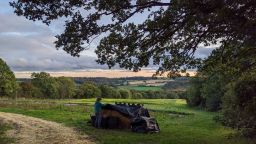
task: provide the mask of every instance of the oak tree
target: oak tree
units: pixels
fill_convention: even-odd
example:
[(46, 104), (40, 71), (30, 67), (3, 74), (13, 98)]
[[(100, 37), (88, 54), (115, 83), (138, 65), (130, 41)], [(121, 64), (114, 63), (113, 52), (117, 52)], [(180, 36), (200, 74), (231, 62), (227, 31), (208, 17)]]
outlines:
[[(97, 46), (96, 53), (98, 57), (97, 62), (101, 64), (106, 64), (111, 68), (117, 64), (122, 68), (131, 69), (138, 72), (142, 67), (147, 67), (151, 63), (159, 66), (158, 72), (163, 72), (168, 71), (174, 74), (178, 71), (197, 67), (200, 62), (194, 55), (199, 46), (207, 46), (219, 43), (222, 46), (228, 43), (237, 42), (241, 43), (240, 48), (247, 47), (256, 47), (256, 4), (255, 0), (120, 0), (23, 0), (19, 0), (9, 3), (15, 9), (15, 13), (20, 16), (25, 16), (28, 20), (41, 21), (48, 25), (53, 21), (62, 17), (66, 17), (64, 33), (56, 36), (58, 40), (55, 42), (57, 49), (62, 49), (73, 56), (79, 56), (80, 52), (87, 49), (87, 45), (94, 39), (100, 35), (103, 37)], [(134, 17), (139, 17), (140, 14), (143, 18), (140, 23), (133, 20)]]

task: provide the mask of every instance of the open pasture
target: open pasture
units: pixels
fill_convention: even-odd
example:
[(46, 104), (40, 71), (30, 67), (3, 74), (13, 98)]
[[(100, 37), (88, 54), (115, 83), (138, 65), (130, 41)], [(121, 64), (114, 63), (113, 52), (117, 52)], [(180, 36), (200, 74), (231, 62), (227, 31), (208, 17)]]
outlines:
[(251, 144), (255, 143), (255, 139), (247, 139), (240, 137), (238, 132), (229, 128), (224, 127), (214, 121), (213, 119), (218, 113), (207, 112), (197, 109), (193, 109), (187, 106), (185, 100), (179, 99), (141, 99), (137, 100), (119, 99), (103, 99), (103, 103), (126, 102), (143, 103), (145, 107), (149, 109), (151, 116), (156, 118), (160, 126), (160, 133), (150, 134), (143, 134), (133, 133), (128, 130), (117, 130), (97, 129), (87, 124), (87, 122), (93, 112), (93, 104), (95, 99), (84, 99), (62, 100), (20, 99), (16, 100), (18, 101), (1, 99), (0, 102), (0, 111), (4, 112), (17, 113), (65, 124), (67, 126), (74, 127), (79, 131), (90, 136), (96, 143), (112, 144), (116, 143), (129, 144), (133, 144), (137, 143), (144, 144), (170, 144), (168, 143), (177, 144), (191, 144), (195, 143), (200, 144), (214, 144), (219, 143), (226, 144), (230, 143), (235, 144)]

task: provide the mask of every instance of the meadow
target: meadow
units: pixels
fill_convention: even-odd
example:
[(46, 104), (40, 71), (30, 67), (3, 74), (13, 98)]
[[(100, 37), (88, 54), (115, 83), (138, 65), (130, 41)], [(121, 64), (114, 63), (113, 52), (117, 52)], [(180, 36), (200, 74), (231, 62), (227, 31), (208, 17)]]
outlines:
[[(93, 104), (95, 99), (83, 99), (61, 100), (18, 99), (17, 101), (4, 99), (0, 99), (0, 111), (4, 112), (17, 113), (44, 119), (47, 120), (65, 124), (67, 126), (74, 127), (79, 131), (88, 135), (97, 143), (104, 144), (171, 144), (215, 144), (219, 143), (224, 144), (251, 144), (255, 143), (256, 139), (249, 139), (239, 136), (239, 132), (230, 128), (224, 127), (220, 124), (215, 122), (212, 118), (219, 113), (208, 112), (198, 109), (188, 107), (185, 100), (179, 99), (139, 99), (134, 100), (130, 99), (103, 99), (103, 103), (126, 102), (143, 103), (145, 107), (149, 109), (151, 116), (156, 118), (159, 124), (161, 130), (160, 133), (148, 134), (144, 134), (134, 133), (129, 130), (120, 130), (98, 129), (91, 126), (86, 122), (90, 119), (90, 114), (93, 114)], [(1, 136), (0, 141), (1, 143)]]

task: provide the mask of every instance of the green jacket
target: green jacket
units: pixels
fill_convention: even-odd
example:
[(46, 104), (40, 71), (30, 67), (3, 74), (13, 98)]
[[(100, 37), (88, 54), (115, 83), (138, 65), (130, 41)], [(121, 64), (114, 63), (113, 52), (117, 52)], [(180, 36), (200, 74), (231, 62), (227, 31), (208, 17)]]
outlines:
[(103, 104), (98, 101), (96, 101), (94, 105), (94, 107), (95, 113), (99, 113), (100, 112), (103, 105)]

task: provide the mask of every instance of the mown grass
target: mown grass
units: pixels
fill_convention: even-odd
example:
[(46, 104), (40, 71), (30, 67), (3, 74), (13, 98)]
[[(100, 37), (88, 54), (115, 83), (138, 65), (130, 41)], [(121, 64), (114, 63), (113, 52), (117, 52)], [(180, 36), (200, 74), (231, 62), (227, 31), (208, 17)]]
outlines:
[[(93, 111), (93, 107), (94, 99), (80, 99), (78, 100), (19, 100), (15, 103), (10, 101), (0, 101), (0, 111), (18, 113), (48, 120), (64, 123), (65, 125), (74, 127), (83, 133), (91, 136), (97, 143), (112, 144), (186, 144), (254, 144), (256, 140), (244, 138), (239, 136), (237, 131), (224, 127), (213, 121), (213, 118), (217, 113), (206, 112), (198, 109), (189, 108), (184, 100), (176, 99), (172, 100), (168, 99), (145, 99), (135, 100), (113, 99), (103, 99), (103, 103), (128, 102), (143, 103), (145, 107), (151, 109), (150, 114), (157, 119), (161, 129), (161, 133), (151, 134), (143, 134), (133, 133), (128, 130), (116, 130), (96, 129), (86, 123)], [(79, 105), (65, 106), (63, 103), (74, 103)]]
[(0, 121), (0, 144), (7, 144), (15, 142), (13, 141), (15, 140), (6, 136), (6, 131), (12, 128), (11, 127), (11, 126), (8, 125), (3, 123)]
[(159, 91), (163, 89), (159, 86), (131, 86), (127, 85), (129, 86), (120, 86), (117, 88), (124, 89), (134, 90), (141, 91), (150, 91), (148, 90), (155, 91)]

